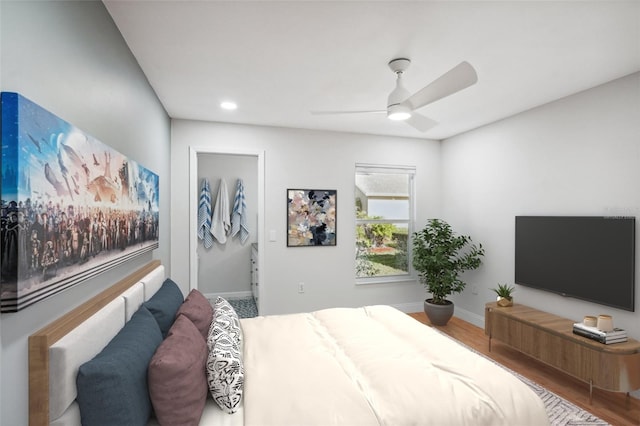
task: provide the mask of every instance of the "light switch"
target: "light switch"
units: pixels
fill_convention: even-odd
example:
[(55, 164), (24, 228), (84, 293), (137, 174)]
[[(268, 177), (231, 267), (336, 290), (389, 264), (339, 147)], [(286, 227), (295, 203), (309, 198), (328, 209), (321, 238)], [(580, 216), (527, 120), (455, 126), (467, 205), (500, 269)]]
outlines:
[(274, 230), (270, 230), (269, 233), (269, 241), (274, 242), (276, 241), (276, 231)]

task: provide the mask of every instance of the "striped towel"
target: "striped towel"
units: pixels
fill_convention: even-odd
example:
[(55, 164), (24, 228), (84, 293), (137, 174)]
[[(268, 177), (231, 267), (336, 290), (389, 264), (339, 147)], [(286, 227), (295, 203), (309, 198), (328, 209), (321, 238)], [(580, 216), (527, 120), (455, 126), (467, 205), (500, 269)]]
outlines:
[(211, 207), (211, 194), (208, 180), (204, 177), (202, 185), (199, 202), (198, 215), (198, 229), (197, 234), (199, 239), (203, 240), (205, 248), (210, 248), (213, 244), (213, 238), (210, 232), (212, 212)]
[(232, 237), (239, 233), (239, 237), (242, 244), (244, 244), (249, 236), (249, 233), (246, 221), (246, 206), (242, 179), (238, 179), (231, 221), (231, 231), (230, 236)]
[(215, 205), (213, 210), (211, 230), (211, 233), (216, 240), (221, 244), (225, 244), (227, 240), (227, 234), (230, 228), (230, 217), (229, 200), (227, 186), (225, 180), (221, 178)]

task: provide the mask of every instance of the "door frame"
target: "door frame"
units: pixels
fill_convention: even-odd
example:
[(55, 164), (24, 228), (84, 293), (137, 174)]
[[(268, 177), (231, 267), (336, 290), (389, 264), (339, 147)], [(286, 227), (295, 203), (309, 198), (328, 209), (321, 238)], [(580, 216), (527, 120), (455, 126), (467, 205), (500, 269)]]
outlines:
[(197, 235), (199, 194), (198, 179), (198, 154), (230, 155), (256, 157), (258, 168), (258, 198), (257, 223), (258, 263), (262, 266), (258, 268), (258, 305), (258, 313), (262, 312), (261, 306), (264, 300), (265, 292), (263, 276), (264, 266), (264, 247), (265, 240), (264, 236), (265, 176), (265, 150), (244, 150), (222, 149), (203, 146), (189, 146), (189, 204), (190, 208), (189, 245), (189, 277), (190, 289), (198, 289), (198, 258), (197, 249), (198, 239)]

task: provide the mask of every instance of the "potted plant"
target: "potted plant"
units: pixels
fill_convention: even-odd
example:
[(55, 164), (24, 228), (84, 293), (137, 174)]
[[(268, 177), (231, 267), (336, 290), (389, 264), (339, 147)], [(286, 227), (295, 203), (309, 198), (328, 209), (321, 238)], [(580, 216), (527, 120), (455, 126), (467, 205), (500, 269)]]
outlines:
[(476, 269), (482, 264), (481, 258), (484, 254), (483, 244), (475, 245), (469, 236), (455, 234), (450, 225), (441, 219), (430, 219), (424, 229), (413, 234), (413, 267), (418, 273), (421, 282), (431, 294), (431, 298), (426, 299), (424, 303), (424, 310), (433, 325), (446, 325), (453, 314), (454, 308), (453, 303), (446, 298), (454, 293), (458, 293), (465, 289), (466, 283), (460, 279), (459, 275), (465, 271)]
[(506, 284), (498, 284), (498, 287), (492, 289), (497, 295), (497, 305), (501, 307), (507, 307), (513, 305), (513, 300), (512, 293), (514, 292), (515, 288)]

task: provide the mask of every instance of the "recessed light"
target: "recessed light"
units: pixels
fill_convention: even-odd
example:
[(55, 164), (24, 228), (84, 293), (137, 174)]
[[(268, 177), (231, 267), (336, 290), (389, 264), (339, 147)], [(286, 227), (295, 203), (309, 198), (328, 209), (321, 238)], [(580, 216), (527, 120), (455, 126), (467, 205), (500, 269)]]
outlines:
[(220, 106), (221, 108), (227, 110), (233, 110), (237, 109), (237, 104), (234, 102), (229, 101), (225, 101), (220, 104)]

